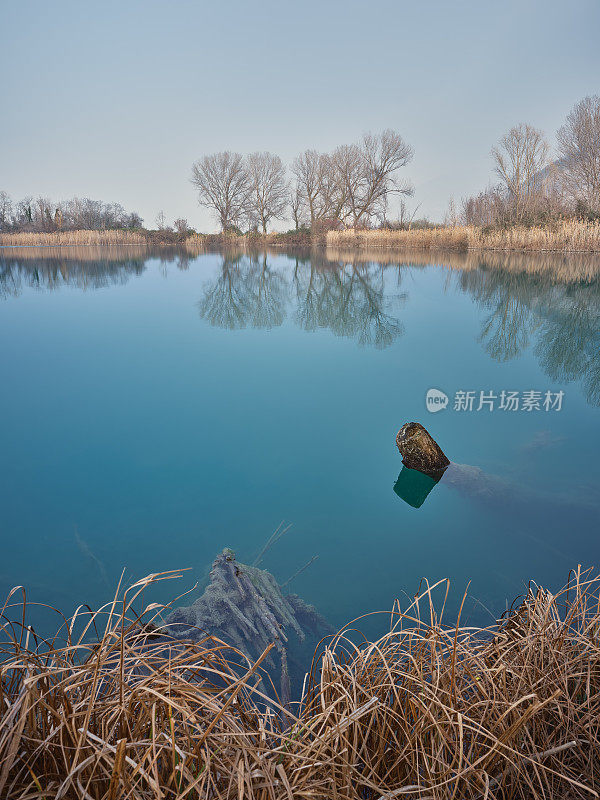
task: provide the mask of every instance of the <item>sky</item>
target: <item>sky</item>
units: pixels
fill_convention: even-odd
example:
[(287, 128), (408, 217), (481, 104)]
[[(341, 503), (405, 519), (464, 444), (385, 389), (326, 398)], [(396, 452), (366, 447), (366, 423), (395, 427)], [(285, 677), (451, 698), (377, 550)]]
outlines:
[(456, 201), (485, 187), (493, 178), (490, 149), (510, 126), (525, 121), (545, 131), (551, 143), (569, 110), (582, 97), (600, 92), (600, 0), (476, 0), (378, 0), (368, 3), (351, 0), (249, 1), (149, 0), (94, 3), (83, 0), (0, 2), (0, 187), (15, 200), (27, 195), (64, 199), (77, 195), (121, 204), (129, 211), (138, 211), (151, 228), (162, 209), (169, 223), (182, 216), (198, 231), (216, 230), (216, 221), (199, 205), (189, 177), (194, 160), (222, 149), (246, 153), (263, 149), (279, 154), (288, 166), (298, 153), (310, 147), (324, 152), (391, 126), (414, 147), (414, 159), (402, 173), (416, 188), (408, 206), (420, 216), (441, 220), (452, 196)]

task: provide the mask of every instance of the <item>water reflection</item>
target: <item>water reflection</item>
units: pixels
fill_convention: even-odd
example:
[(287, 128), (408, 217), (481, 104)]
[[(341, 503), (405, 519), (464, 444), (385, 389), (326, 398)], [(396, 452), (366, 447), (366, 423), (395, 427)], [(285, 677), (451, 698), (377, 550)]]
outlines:
[(249, 326), (270, 329), (280, 326), (284, 322), (287, 299), (287, 285), (284, 275), (267, 264), (267, 255), (248, 257), (238, 253), (224, 256), (216, 279), (206, 285), (203, 297), (198, 303), (199, 315), (214, 326), (235, 330)]
[(421, 507), (434, 487), (440, 480), (423, 473), (403, 466), (403, 467), (394, 485), (393, 489), (396, 494), (409, 505), (417, 509)]
[(361, 345), (370, 345), (380, 348), (387, 347), (404, 332), (402, 322), (386, 311), (393, 304), (399, 306), (406, 296), (386, 294), (383, 268), (374, 265), (346, 266), (330, 262), (316, 255), (309, 258), (296, 257), (291, 276), (269, 265), (267, 254), (253, 256), (225, 254), (216, 278), (205, 285), (203, 297), (198, 304), (199, 314), (212, 325), (232, 329), (248, 327), (271, 329), (283, 324), (289, 304), (296, 306), (291, 317), (301, 328), (309, 332), (324, 328), (332, 331), (335, 335), (354, 339)]
[(458, 273), (458, 286), (473, 298), (476, 303), (488, 312), (481, 327), (480, 340), (487, 353), (496, 361), (509, 361), (519, 356), (534, 340), (533, 350), (541, 367), (551, 380), (562, 383), (580, 380), (588, 402), (600, 405), (600, 281), (596, 279), (589, 283), (580, 282), (568, 284), (554, 283), (548, 276), (517, 274), (501, 269)]
[(296, 260), (293, 276), (293, 283), (296, 306), (295, 320), (300, 327), (310, 332), (320, 328), (329, 328), (335, 335), (355, 339), (362, 345), (372, 345), (379, 349), (387, 347), (405, 331), (401, 321), (386, 311), (394, 304), (397, 308), (406, 301), (406, 294), (386, 295), (383, 267), (374, 264), (346, 265), (313, 255), (309, 260)]
[[(329, 250), (282, 257), (267, 253), (228, 252), (220, 254), (217, 271), (202, 288), (197, 304), (200, 317), (213, 326), (233, 330), (249, 327), (271, 330), (280, 327), (287, 319), (306, 331), (326, 330), (366, 346), (386, 349), (402, 336), (405, 328), (400, 316), (409, 294), (398, 289), (409, 270), (435, 265), (448, 271), (448, 284), (469, 296), (484, 312), (478, 339), (489, 357), (500, 362), (512, 361), (530, 347), (544, 371), (556, 384), (580, 380), (589, 403), (600, 405), (600, 259), (588, 256), (508, 255), (504, 253), (435, 255), (423, 253), (404, 256), (382, 253), (358, 255)], [(147, 270), (149, 261), (158, 259), (165, 275), (171, 265), (186, 271), (194, 257), (177, 249), (149, 250), (146, 246), (125, 248), (108, 246), (75, 248), (17, 248), (0, 250), (0, 297), (17, 296), (27, 288), (54, 290), (64, 285), (86, 290), (124, 283)]]
[(162, 268), (174, 263), (181, 271), (188, 268), (191, 256), (188, 252), (172, 249), (149, 250), (146, 245), (119, 246), (111, 245), (97, 246), (73, 246), (58, 248), (45, 247), (17, 248), (0, 248), (0, 298), (17, 297), (27, 288), (49, 291), (70, 287), (82, 290), (98, 289), (127, 283), (131, 277), (140, 276), (145, 272), (149, 259), (158, 259)]

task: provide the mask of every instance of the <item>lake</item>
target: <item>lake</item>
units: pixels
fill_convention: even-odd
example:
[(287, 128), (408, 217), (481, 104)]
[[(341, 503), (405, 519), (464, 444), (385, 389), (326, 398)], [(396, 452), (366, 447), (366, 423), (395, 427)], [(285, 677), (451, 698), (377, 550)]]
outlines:
[[(338, 626), (366, 612), (390, 609), (396, 597), (406, 606), (424, 578), (453, 580), (446, 613), (454, 615), (470, 582), (463, 623), (491, 623), (533, 579), (552, 590), (563, 586), (571, 568), (599, 564), (600, 459), (600, 273), (597, 261), (576, 257), (443, 255), (363, 256), (323, 251), (303, 254), (184, 253), (109, 248), (0, 250), (1, 417), (0, 595), (23, 583), (30, 598), (71, 613), (80, 602), (95, 607), (110, 598), (123, 569), (127, 581), (168, 569), (191, 568), (182, 580), (157, 587), (154, 598), (164, 602), (204, 580), (213, 558), (228, 545), (248, 564), (282, 520), (293, 526), (267, 554), (263, 565), (282, 583), (314, 556), (318, 558), (288, 586)], [(452, 461), (472, 467), (457, 480), (428, 485), (403, 470), (394, 436), (406, 421), (422, 422)], [(360, 623), (370, 635), (378, 627), (377, 619)]]

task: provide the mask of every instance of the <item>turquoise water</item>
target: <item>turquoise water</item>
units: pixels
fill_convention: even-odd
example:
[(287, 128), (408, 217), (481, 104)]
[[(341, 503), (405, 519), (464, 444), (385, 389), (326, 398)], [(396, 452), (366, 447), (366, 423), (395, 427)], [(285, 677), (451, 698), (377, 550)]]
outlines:
[[(128, 580), (161, 570), (189, 567), (184, 580), (157, 588), (155, 599), (166, 600), (203, 579), (215, 555), (229, 545), (243, 562), (251, 561), (282, 519), (294, 525), (267, 555), (264, 564), (282, 582), (315, 554), (319, 558), (289, 586), (338, 626), (364, 612), (389, 609), (396, 597), (405, 605), (422, 580), (453, 579), (448, 611), (454, 614), (469, 580), (471, 598), (464, 613), (470, 622), (492, 621), (532, 578), (553, 589), (563, 585), (571, 568), (600, 562), (599, 514), (600, 280), (567, 281), (537, 269), (535, 260), (455, 263), (438, 255), (435, 263), (347, 263), (320, 255), (226, 256), (216, 253), (190, 257), (109, 250), (105, 253), (5, 251), (0, 257), (1, 415), (0, 454), (2, 559), (0, 565), (0, 595), (23, 583), (32, 599), (53, 604), (70, 614), (79, 602), (97, 606), (108, 598), (123, 569)], [(403, 466), (394, 442), (397, 430), (408, 420), (424, 423), (452, 461), (481, 468), (464, 483), (438, 482), (417, 509), (393, 490)], [(476, 411), (480, 393), (504, 391), (564, 392), (561, 410)], [(432, 387), (447, 393), (449, 406), (435, 414), (426, 410), (425, 394)], [(458, 391), (475, 391), (474, 411), (453, 410)], [(561, 259), (560, 275), (578, 266)]]

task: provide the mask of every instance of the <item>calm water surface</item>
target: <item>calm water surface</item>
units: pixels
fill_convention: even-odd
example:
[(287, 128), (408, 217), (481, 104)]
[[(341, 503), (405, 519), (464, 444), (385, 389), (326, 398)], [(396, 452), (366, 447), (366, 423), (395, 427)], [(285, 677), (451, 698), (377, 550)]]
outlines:
[[(191, 567), (183, 582), (156, 590), (156, 599), (165, 600), (203, 578), (216, 553), (230, 545), (242, 561), (251, 561), (282, 519), (294, 526), (268, 554), (264, 564), (282, 582), (315, 554), (320, 558), (290, 586), (338, 626), (363, 612), (389, 609), (395, 599), (413, 596), (421, 579), (452, 578), (451, 613), (471, 580), (468, 619), (479, 624), (499, 614), (531, 577), (553, 589), (564, 585), (570, 568), (600, 563), (599, 511), (600, 291), (597, 264), (585, 264), (585, 280), (572, 279), (584, 263), (560, 258), (553, 269), (536, 259), (452, 257), (401, 259), (394, 263), (356, 262), (329, 252), (310, 256), (205, 254), (195, 257), (107, 250), (0, 251), (1, 418), (0, 595), (16, 584), (26, 584), (31, 598), (53, 604), (68, 612), (83, 601), (95, 607), (107, 598), (124, 568), (129, 579), (172, 568)], [(403, 464), (394, 444), (398, 427), (411, 420), (423, 422), (453, 461), (482, 469), (461, 485), (440, 481), (417, 509), (393, 491)], [(561, 410), (503, 411), (498, 406), (501, 391), (564, 392)], [(425, 394), (432, 387), (449, 395), (449, 407), (433, 415), (426, 409)], [(473, 411), (454, 411), (456, 392), (475, 391)], [(495, 409), (477, 411), (480, 390), (496, 394)], [(399, 492), (412, 501), (421, 488), (403, 480)]]

